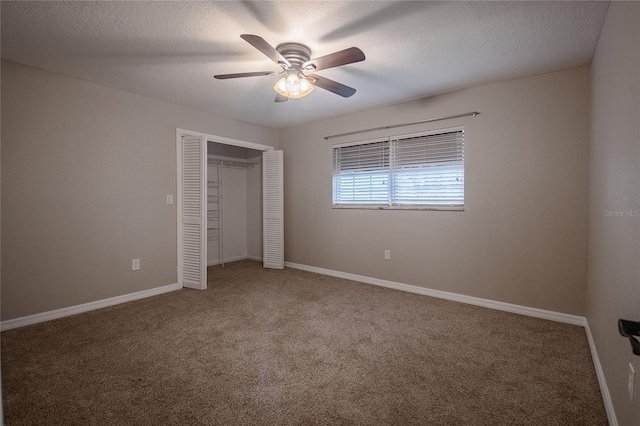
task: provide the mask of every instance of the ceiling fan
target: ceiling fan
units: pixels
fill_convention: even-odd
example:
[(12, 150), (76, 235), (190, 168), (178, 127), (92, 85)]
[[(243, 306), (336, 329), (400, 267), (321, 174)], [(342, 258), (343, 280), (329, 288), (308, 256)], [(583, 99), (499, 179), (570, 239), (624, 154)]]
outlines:
[(304, 44), (290, 42), (280, 44), (275, 48), (258, 35), (242, 34), (242, 38), (265, 55), (274, 62), (282, 67), (282, 71), (278, 72), (266, 71), (215, 75), (215, 79), (227, 79), (260, 76), (271, 76), (275, 75), (282, 76), (274, 86), (274, 90), (278, 93), (274, 102), (285, 102), (289, 100), (304, 97), (313, 91), (314, 85), (346, 98), (352, 96), (356, 91), (355, 89), (324, 77), (313, 74), (305, 74), (305, 72), (312, 72), (358, 62), (365, 60), (365, 55), (359, 48), (353, 47), (324, 56), (310, 60), (311, 50)]

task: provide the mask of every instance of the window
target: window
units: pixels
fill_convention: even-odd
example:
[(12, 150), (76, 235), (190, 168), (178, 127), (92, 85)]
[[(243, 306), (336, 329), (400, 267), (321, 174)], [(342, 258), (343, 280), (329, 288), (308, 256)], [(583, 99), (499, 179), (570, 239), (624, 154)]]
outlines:
[(382, 140), (372, 140), (333, 146), (333, 207), (438, 209), (461, 210), (464, 205), (464, 129), (456, 129), (417, 134), (397, 136)]

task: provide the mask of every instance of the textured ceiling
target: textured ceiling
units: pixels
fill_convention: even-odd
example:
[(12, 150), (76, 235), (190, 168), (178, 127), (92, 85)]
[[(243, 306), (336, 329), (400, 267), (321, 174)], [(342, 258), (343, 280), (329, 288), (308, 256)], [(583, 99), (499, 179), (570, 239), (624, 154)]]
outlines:
[[(608, 6), (608, 2), (399, 2), (379, 1), (247, 2), (3, 2), (1, 6), (2, 58), (141, 94), (276, 128), (281, 128), (463, 87), (589, 64), (591, 60)], [(214, 80), (214, 74), (268, 70), (278, 71), (279, 67), (239, 37), (242, 33), (258, 34), (273, 45), (289, 41), (302, 42), (312, 48), (312, 57), (318, 57), (353, 46), (359, 47), (367, 55), (364, 62), (321, 71), (317, 74), (356, 88), (358, 92), (350, 98), (344, 98), (318, 88), (306, 98), (287, 103), (275, 104), (273, 86), (278, 77), (258, 77), (230, 80)]]

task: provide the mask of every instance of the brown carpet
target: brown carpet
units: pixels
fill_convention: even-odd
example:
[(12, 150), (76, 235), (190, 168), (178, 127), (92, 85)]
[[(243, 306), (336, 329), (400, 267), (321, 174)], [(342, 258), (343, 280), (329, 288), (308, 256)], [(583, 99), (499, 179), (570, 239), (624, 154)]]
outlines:
[(608, 424), (583, 328), (541, 320), (294, 270), (265, 270), (256, 262), (244, 261), (210, 269), (210, 282), (208, 291), (184, 290), (2, 333), (2, 376), (6, 425), (161, 425), (340, 424), (379, 425), (601, 425)]

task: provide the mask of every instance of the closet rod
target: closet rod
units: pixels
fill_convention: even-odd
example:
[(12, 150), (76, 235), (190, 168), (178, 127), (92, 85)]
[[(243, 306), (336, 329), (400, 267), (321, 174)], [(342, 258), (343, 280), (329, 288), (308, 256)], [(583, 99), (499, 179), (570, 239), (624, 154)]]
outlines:
[(390, 125), (367, 129), (344, 133), (327, 136), (324, 137), (325, 140), (338, 137), (352, 135), (369, 132), (381, 130), (389, 130), (393, 128), (403, 127), (408, 126), (438, 121), (456, 118), (471, 116), (475, 117), (481, 113), (473, 110), (472, 112), (470, 112), (454, 115), (443, 117), (429, 119), (423, 120), (407, 123)]

